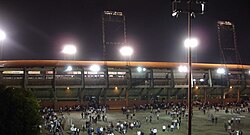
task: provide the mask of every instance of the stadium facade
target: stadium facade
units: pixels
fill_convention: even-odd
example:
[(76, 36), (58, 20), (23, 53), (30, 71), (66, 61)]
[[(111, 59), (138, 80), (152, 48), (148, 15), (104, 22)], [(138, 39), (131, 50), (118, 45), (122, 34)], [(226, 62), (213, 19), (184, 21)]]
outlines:
[[(107, 104), (112, 108), (119, 108), (123, 106), (129, 106), (135, 104), (158, 102), (173, 102), (186, 100), (188, 84), (187, 80), (187, 72), (180, 70), (180, 66), (184, 67), (187, 63), (165, 62), (141, 62), (109, 61), (78, 61), (56, 60), (11, 60), (9, 61), (0, 61), (0, 80), (1, 84), (11, 87), (23, 88), (32, 90), (34, 94), (41, 102), (42, 106), (52, 106), (56, 108), (64, 106), (85, 105), (93, 100), (101, 104)], [(250, 65), (228, 64), (193, 63), (192, 66), (193, 101), (221, 102), (230, 101), (240, 101), (243, 99), (247, 99), (250, 94), (249, 90), (250, 86), (250, 75), (249, 73)], [(94, 64), (100, 66), (100, 70), (94, 71), (88, 67)], [(218, 68), (225, 69), (225, 72), (218, 73)], [(71, 66), (73, 69), (67, 69), (67, 66)]]

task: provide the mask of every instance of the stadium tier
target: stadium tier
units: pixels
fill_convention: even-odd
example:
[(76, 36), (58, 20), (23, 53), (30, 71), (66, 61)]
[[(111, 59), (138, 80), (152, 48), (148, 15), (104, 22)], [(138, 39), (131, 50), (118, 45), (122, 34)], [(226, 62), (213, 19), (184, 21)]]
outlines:
[[(112, 107), (115, 108), (148, 102), (165, 102), (185, 100), (187, 93), (188, 83), (186, 63), (166, 62), (154, 62), (98, 61), (77, 61), (55, 60), (12, 60), (8, 61), (0, 61), (0, 83), (6, 86), (28, 89), (32, 90), (35, 96), (41, 101), (42, 105), (50, 105), (55, 107), (59, 107), (65, 105), (81, 105), (94, 100), (102, 104), (108, 104)], [(243, 99), (248, 99), (250, 83), (250, 75), (249, 73), (250, 65), (225, 64), (197, 63), (192, 63), (192, 86), (193, 100), (196, 101), (239, 101)]]

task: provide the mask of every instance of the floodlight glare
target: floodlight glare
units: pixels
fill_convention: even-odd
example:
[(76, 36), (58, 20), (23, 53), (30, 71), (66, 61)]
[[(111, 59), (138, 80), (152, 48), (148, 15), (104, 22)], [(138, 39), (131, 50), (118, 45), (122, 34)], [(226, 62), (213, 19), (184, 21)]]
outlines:
[(226, 72), (224, 68), (218, 68), (217, 71), (218, 74), (225, 74), (225, 72)]
[(200, 79), (200, 82), (204, 82), (204, 79)]
[(71, 71), (73, 70), (72, 66), (67, 66), (66, 71), (65, 69), (66, 72)]
[(62, 51), (62, 53), (72, 55), (76, 53), (76, 47), (74, 45), (68, 44), (69, 45), (65, 45)]
[(189, 39), (189, 38), (184, 41), (184, 45), (187, 49), (189, 47), (193, 48), (197, 46), (198, 46), (198, 40), (193, 38)]
[(100, 71), (100, 66), (98, 65), (92, 65), (89, 67), (89, 71), (90, 70), (94, 72), (96, 72)]
[(137, 71), (139, 72), (143, 72), (141, 71), (145, 72), (147, 69), (143, 67), (137, 67)]
[(205, 4), (203, 3), (201, 4), (202, 10), (202, 12), (204, 12), (205, 6)]
[(142, 70), (142, 67), (137, 67), (137, 71), (140, 72), (142, 72), (143, 68)]
[(172, 16), (178, 18), (179, 13), (178, 12), (174, 12), (173, 11)]
[(131, 56), (133, 53), (133, 49), (132, 48), (128, 46), (125, 46), (121, 48), (120, 51), (121, 55), (126, 56)]
[(181, 66), (183, 65), (179, 66), (178, 71), (181, 72), (188, 72), (188, 70), (187, 66)]
[(6, 37), (6, 35), (4, 31), (0, 30), (0, 40), (4, 40)]

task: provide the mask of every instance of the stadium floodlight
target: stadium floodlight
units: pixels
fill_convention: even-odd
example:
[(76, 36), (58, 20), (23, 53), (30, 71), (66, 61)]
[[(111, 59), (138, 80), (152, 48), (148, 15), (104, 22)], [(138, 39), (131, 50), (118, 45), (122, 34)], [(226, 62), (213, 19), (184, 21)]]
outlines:
[(184, 45), (187, 49), (189, 47), (193, 48), (198, 46), (198, 40), (194, 38), (188, 38), (184, 41)]
[(91, 65), (89, 68), (89, 70), (94, 71), (92, 72), (97, 72), (101, 70), (99, 69), (101, 69), (99, 65), (93, 64), (95, 65)]
[(226, 70), (223, 68), (219, 68), (215, 71), (219, 74), (225, 74)]
[(142, 72), (142, 67), (137, 67), (137, 71), (140, 72)]
[(179, 14), (179, 12), (177, 11), (175, 12), (174, 13), (173, 11), (172, 16), (178, 18)]
[(66, 44), (68, 45), (65, 45), (62, 51), (62, 53), (70, 55), (74, 55), (76, 52), (77, 51), (75, 45), (70, 44)]
[(141, 71), (145, 72), (146, 70), (146, 68), (142, 67), (137, 67), (137, 71), (139, 72), (143, 72)]
[(188, 70), (187, 66), (184, 66), (182, 65), (178, 67), (178, 71), (181, 72), (188, 72)]
[(66, 66), (68, 67), (64, 70), (67, 72), (74, 70), (73, 69), (73, 67), (69, 65), (70, 66)]
[(201, 78), (199, 81), (202, 82), (204, 82), (204, 79)]
[(119, 50), (121, 55), (124, 56), (131, 56), (133, 53), (133, 48), (129, 46), (124, 46)]
[(6, 35), (4, 31), (0, 30), (0, 41), (4, 40), (6, 37)]

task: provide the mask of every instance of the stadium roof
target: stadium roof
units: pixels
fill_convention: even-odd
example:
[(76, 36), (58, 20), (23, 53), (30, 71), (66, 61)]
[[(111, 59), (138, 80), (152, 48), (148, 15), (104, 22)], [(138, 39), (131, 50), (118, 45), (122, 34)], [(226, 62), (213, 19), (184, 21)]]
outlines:
[[(151, 68), (175, 68), (181, 65), (187, 65), (187, 63), (167, 62), (147, 62), (137, 61), (133, 61), (127, 62), (129, 61), (83, 61), (65, 60), (10, 60), (6, 61), (0, 61), (0, 67), (48, 67), (60, 67), (68, 65), (77, 66), (88, 66), (93, 64), (97, 64), (102, 66), (105, 65), (111, 67), (124, 67), (128, 65), (132, 67), (141, 66)], [(231, 69), (250, 69), (250, 65), (229, 64), (222, 64), (204, 63), (192, 63), (192, 68), (195, 69), (207, 69), (223, 67)]]

